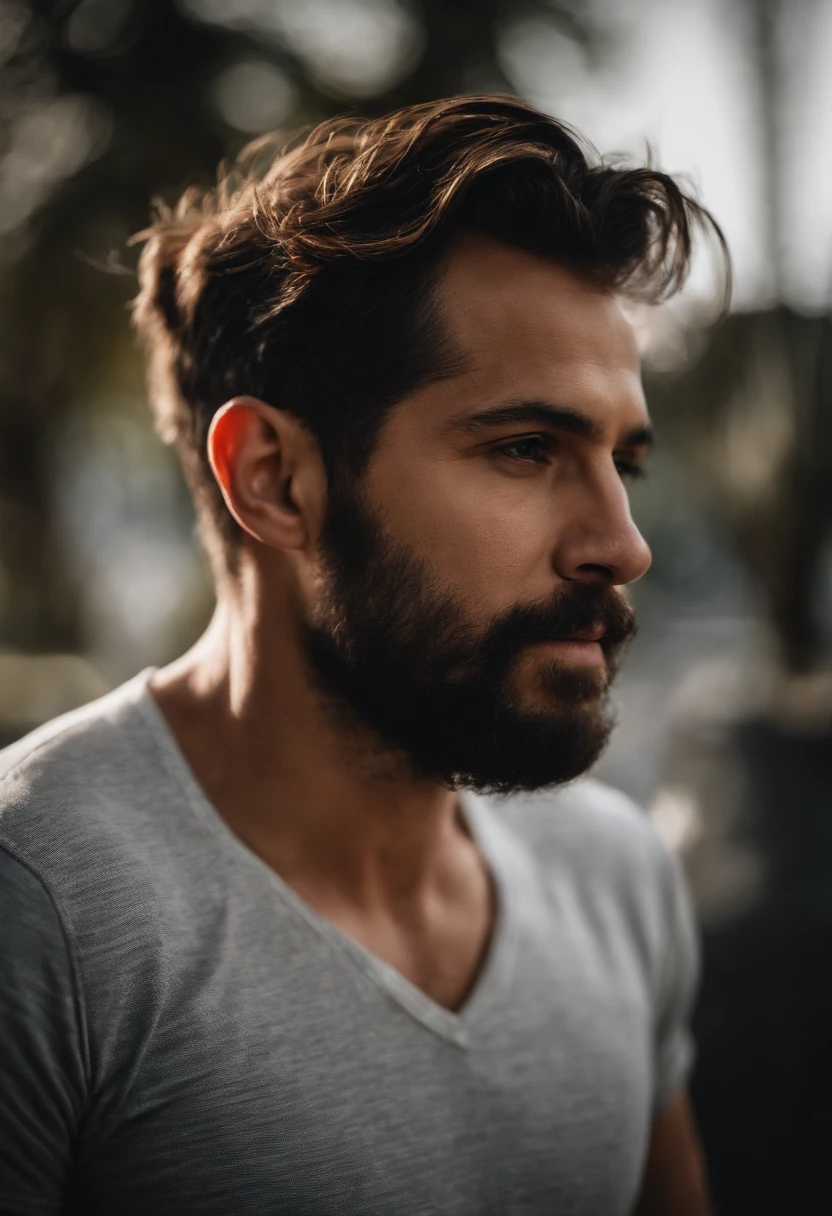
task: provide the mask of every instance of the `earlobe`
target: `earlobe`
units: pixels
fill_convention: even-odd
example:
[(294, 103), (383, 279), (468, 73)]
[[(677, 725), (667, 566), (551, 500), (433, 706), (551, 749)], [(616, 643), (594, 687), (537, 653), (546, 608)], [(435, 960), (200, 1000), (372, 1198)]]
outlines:
[(293, 492), (293, 481), (298, 477), (300, 456), (295, 420), (255, 398), (242, 397), (232, 399), (218, 411), (211, 423), (207, 447), (210, 464), (229, 510), (240, 526), (254, 538), (273, 548), (301, 548), (305, 542), (306, 525)]

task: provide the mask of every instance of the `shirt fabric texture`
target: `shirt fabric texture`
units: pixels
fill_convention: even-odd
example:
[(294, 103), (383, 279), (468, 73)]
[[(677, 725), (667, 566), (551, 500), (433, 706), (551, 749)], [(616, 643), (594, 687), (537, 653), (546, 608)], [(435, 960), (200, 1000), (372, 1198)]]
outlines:
[(697, 947), (680, 870), (641, 811), (624, 796), (588, 778), (555, 792), (502, 799), (462, 794), (462, 811), (492, 873), (497, 895), (497, 922), (484, 965), (462, 1010), (450, 1013), (319, 915), (237, 838), (202, 792), (147, 687), (150, 669), (95, 703), (48, 724), (0, 754), (0, 1212), (11, 1216), (117, 1212), (122, 1216), (209, 1214), (420, 1216), (626, 1216), (637, 1193), (652, 1118), (683, 1085), (693, 1057), (687, 1022), (697, 974)]

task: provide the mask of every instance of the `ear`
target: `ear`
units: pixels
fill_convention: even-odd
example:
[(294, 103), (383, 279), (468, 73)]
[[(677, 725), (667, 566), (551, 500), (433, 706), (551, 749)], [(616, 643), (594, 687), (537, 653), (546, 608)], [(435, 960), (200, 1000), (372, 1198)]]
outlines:
[(244, 396), (231, 399), (214, 415), (208, 435), (208, 455), (212, 469), (231, 514), (243, 529), (260, 542), (272, 548), (302, 550), (316, 543), (322, 524), (325, 503), (326, 477), (318, 445), (297, 418), (285, 411), (277, 410), (256, 398)]

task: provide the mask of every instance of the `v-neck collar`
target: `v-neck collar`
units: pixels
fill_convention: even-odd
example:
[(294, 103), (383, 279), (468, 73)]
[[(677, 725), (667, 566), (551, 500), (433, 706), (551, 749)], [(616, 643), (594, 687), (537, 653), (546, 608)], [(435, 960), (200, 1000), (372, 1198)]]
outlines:
[(516, 917), (514, 902), (516, 884), (512, 882), (500, 844), (498, 826), (486, 799), (468, 792), (459, 793), (459, 803), (467, 826), (485, 862), (494, 885), (496, 908), (491, 937), (474, 984), (460, 1010), (452, 1011), (439, 1004), (388, 963), (348, 935), (309, 905), (281, 876), (241, 840), (205, 794), (148, 686), (155, 668), (149, 667), (135, 677), (135, 703), (159, 748), (165, 767), (202, 823), (218, 835), (242, 863), (256, 870), (271, 886), (281, 902), (389, 996), (413, 1018), (434, 1033), (462, 1047), (468, 1047), (473, 1027), (490, 1005), (497, 992), (504, 989), (513, 958)]

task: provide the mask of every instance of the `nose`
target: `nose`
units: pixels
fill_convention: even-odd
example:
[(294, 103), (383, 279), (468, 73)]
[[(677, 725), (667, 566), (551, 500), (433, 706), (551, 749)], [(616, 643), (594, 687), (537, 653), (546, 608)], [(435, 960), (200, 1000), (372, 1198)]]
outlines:
[(648, 571), (652, 558), (650, 548), (633, 521), (627, 491), (617, 471), (613, 467), (573, 487), (568, 502), (561, 503), (559, 536), (553, 556), (556, 572), (562, 579), (622, 585), (635, 582)]

